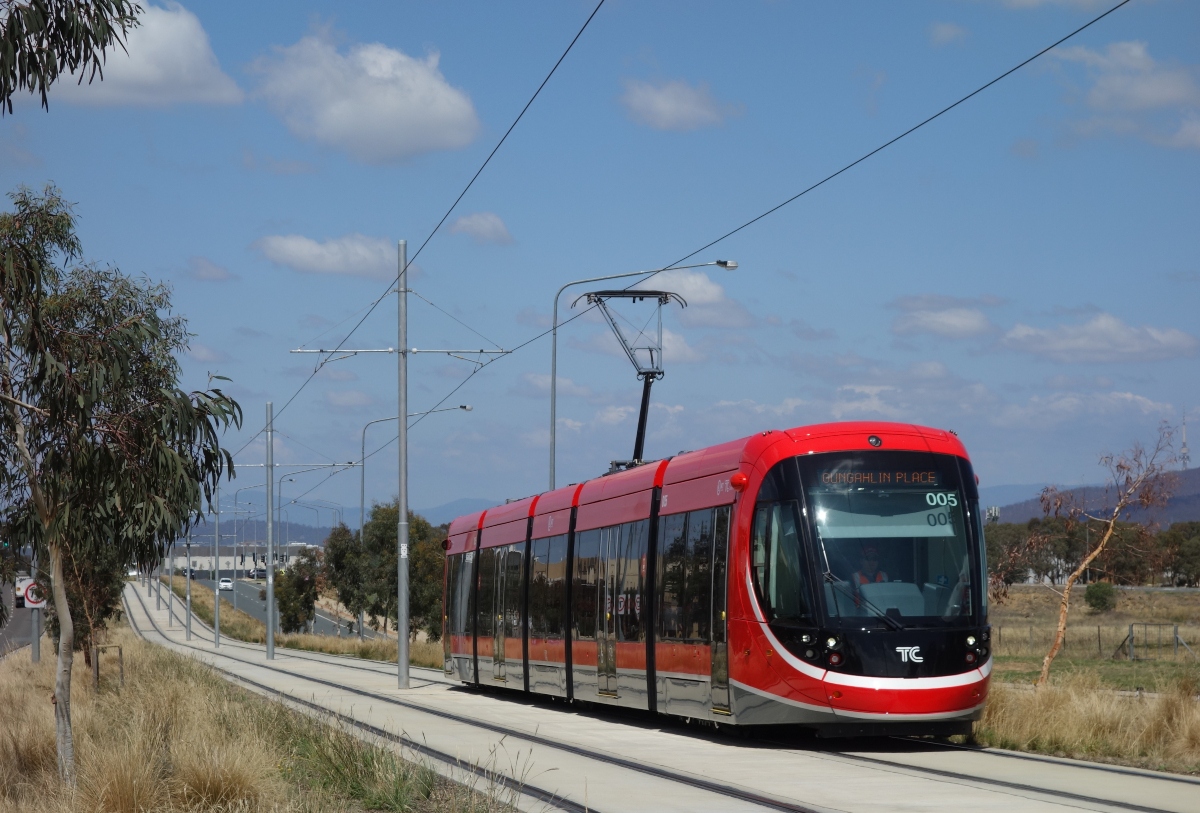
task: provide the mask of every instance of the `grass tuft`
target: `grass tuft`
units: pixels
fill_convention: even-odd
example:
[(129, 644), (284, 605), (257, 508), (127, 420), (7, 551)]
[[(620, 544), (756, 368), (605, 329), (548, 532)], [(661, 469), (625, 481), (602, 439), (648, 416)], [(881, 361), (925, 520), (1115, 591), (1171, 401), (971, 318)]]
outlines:
[(983, 745), (1069, 757), (1119, 763), (1160, 770), (1200, 774), (1200, 704), (1196, 698), (1196, 680), (1178, 680), (1157, 698), (1123, 696), (1103, 687), (1096, 676), (1080, 673), (1064, 676), (1038, 691), (999, 684), (992, 685), (983, 719), (976, 727), (975, 740)]

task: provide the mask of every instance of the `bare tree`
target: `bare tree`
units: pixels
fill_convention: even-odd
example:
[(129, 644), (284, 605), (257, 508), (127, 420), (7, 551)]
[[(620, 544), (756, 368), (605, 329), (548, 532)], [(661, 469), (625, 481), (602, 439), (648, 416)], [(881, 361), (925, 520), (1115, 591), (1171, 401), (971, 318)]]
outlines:
[(1127, 519), (1131, 510), (1137, 508), (1144, 510), (1165, 505), (1174, 481), (1165, 468), (1171, 461), (1173, 429), (1166, 423), (1160, 425), (1155, 445), (1150, 450), (1136, 442), (1129, 451), (1119, 455), (1107, 454), (1099, 462), (1110, 472), (1107, 496), (1113, 500), (1111, 510), (1105, 509), (1095, 515), (1089, 514), (1073, 493), (1061, 491), (1052, 486), (1043, 491), (1041, 499), (1044, 513), (1065, 520), (1065, 533), (1071, 533), (1080, 522), (1100, 523), (1099, 539), (1088, 549), (1073, 571), (1067, 577), (1061, 595), (1059, 618), (1053, 642), (1044, 659), (1037, 685), (1041, 687), (1047, 683), (1052, 662), (1061, 649), (1065, 638), (1070, 596), (1073, 587), (1110, 543), (1121, 519)]

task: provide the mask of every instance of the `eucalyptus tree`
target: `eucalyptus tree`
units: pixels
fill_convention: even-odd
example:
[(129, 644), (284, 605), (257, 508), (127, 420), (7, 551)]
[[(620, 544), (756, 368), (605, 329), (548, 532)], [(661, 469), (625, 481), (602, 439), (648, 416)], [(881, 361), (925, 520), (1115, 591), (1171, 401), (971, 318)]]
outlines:
[(15, 210), (0, 215), (0, 507), (15, 544), (36, 546), (44, 563), (59, 632), (54, 700), (59, 775), (74, 784), (75, 774), (70, 708), (70, 681), (76, 637), (65, 567), (103, 555), (145, 567), (158, 563), (168, 543), (198, 521), (222, 474), (233, 474), (232, 457), (220, 446), (219, 435), (229, 425), (240, 426), (242, 410), (234, 400), (215, 388), (189, 393), (180, 389), (178, 355), (186, 349), (189, 335), (183, 318), (170, 314), (169, 291), (164, 286), (128, 277), (115, 268), (79, 263), (81, 248), (70, 207), (52, 186), (39, 195), (23, 187), (11, 195)]
[(137, 17), (144, 9), (128, 0), (0, 0), (0, 114), (12, 111), (12, 95), (21, 89), (40, 94), (42, 107), (48, 108), (48, 88), (63, 74), (79, 73), (78, 82), (91, 81), (102, 72), (106, 51), (115, 45), (122, 48), (129, 30), (138, 24)]

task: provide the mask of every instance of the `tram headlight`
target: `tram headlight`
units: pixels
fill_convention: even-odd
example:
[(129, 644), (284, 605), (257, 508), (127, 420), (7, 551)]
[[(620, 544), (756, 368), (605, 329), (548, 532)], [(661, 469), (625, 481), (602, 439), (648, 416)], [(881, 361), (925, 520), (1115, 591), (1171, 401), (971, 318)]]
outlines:
[(827, 649), (834, 650), (838, 648), (840, 644), (839, 640), (836, 637), (830, 636), (825, 642)]
[(968, 635), (966, 639), (966, 643), (968, 647), (974, 647), (976, 643), (976, 637), (973, 635)]
[(809, 644), (813, 642), (813, 637), (808, 634), (803, 634), (801, 637), (801, 642), (805, 644)]

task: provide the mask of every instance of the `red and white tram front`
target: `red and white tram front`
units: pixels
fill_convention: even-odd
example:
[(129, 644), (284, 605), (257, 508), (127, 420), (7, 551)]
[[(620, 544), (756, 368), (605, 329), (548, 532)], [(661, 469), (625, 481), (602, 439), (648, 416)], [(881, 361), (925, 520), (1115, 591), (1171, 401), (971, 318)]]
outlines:
[(751, 505), (743, 505), (738, 522), (750, 541), (744, 587), (730, 591), (749, 603), (731, 629), (730, 679), (737, 722), (744, 724), (794, 722), (831, 734), (887, 732), (963, 733), (982, 713), (991, 665), (983, 530), (975, 477), (969, 462), (959, 455), (873, 449), (806, 454), (782, 459), (765, 471)]

